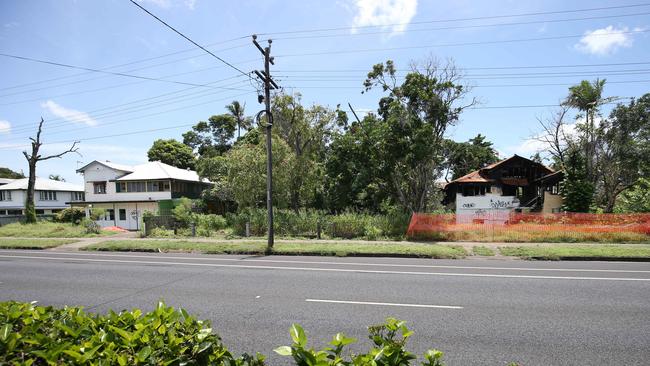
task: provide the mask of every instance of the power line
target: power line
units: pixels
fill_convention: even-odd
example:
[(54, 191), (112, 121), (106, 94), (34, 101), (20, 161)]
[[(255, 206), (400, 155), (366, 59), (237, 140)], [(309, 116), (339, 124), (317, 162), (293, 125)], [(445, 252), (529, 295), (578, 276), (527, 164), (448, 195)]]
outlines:
[[(138, 104), (134, 102), (126, 103), (121, 105), (135, 104), (134, 106), (123, 108), (101, 108), (97, 110), (89, 112), (85, 112), (89, 117), (94, 119), (103, 118), (111, 118), (121, 115), (128, 114), (150, 109), (157, 108), (157, 104), (166, 103), (165, 105), (172, 103), (176, 103), (205, 97), (224, 92), (226, 90), (212, 91), (208, 91), (202, 90), (202, 91), (191, 93), (177, 97), (162, 99), (145, 103)], [(61, 118), (54, 118), (47, 121), (56, 123), (49, 123), (44, 129), (50, 130), (77, 124), (79, 121)], [(25, 124), (16, 129), (12, 128), (12, 134), (30, 131), (35, 127), (29, 124)], [(161, 96), (150, 98), (145, 98), (140, 101), (145, 101), (148, 99), (159, 99)], [(108, 109), (105, 113), (93, 114), (98, 111), (105, 110)], [(239, 91), (249, 91), (246, 89), (235, 89)], [(232, 84), (242, 83), (240, 81)], [(56, 121), (62, 121), (57, 123)]]
[[(596, 16), (577, 18), (539, 20), (523, 22), (497, 23), (489, 24), (465, 25), (431, 28), (406, 29), (402, 31), (406, 33), (417, 32), (425, 32), (445, 30), (466, 29), (471, 29), (495, 27), (528, 25), (537, 24), (571, 22), (590, 20), (617, 18), (632, 17), (650, 15), (650, 12), (646, 12), (642, 13), (638, 13), (613, 15)], [(391, 30), (387, 30), (383, 31), (366, 32), (354, 33), (322, 34), (287, 37), (276, 37), (275, 40), (294, 40), (301, 39), (324, 38), (329, 38), (363, 36), (385, 34), (390, 34), (394, 32)]]
[[(129, 86), (139, 84), (146, 81), (135, 81), (137, 82), (123, 83), (103, 87), (72, 92), (50, 96), (47, 98), (53, 98), (83, 94), (117, 88), (118, 87)], [(165, 79), (171, 77), (184, 75), (222, 67), (223, 66), (217, 66), (215, 67), (204, 68), (187, 72), (171, 74), (159, 77), (161, 79)], [(38, 98), (26, 99), (0, 104), (2, 106), (14, 105), (42, 100), (44, 98), (40, 97)], [(7, 96), (49, 89), (56, 86), (51, 86), (49, 87), (39, 88), (10, 94), (0, 95), (0, 97), (5, 97)], [(75, 84), (80, 82), (99, 79), (97, 78), (92, 78), (63, 84), (61, 85), (66, 85)], [(243, 61), (240, 63), (247, 63), (258, 60), (248, 60), (247, 61)], [(243, 75), (237, 75), (237, 77), (241, 77)], [(211, 85), (211, 83), (207, 83), (206, 85)], [(189, 88), (195, 88), (194, 86)]]
[[(56, 62), (45, 60), (38, 59), (22, 56), (0, 53), (0, 56), (16, 59), (33, 62), (75, 69), (85, 70), (87, 71), (101, 73), (124, 77), (135, 78), (145, 80), (162, 82), (202, 87), (208, 87), (204, 84), (197, 84), (178, 81), (172, 80), (166, 80), (162, 79), (116, 72), (104, 71), (103, 70), (73, 65)], [(1, 98), (8, 95), (0, 95)]]
[[(462, 70), (490, 70), (513, 69), (530, 69), (553, 68), (565, 68), (588, 67), (622, 66), (627, 65), (645, 65), (650, 64), (650, 61), (643, 61), (639, 62), (611, 63), (589, 64), (575, 64), (553, 65), (542, 65), (534, 66), (530, 65), (524, 66), (505, 66), (483, 67), (463, 67)], [(368, 73), (370, 69), (304, 69), (300, 70), (278, 70), (279, 73), (299, 73), (303, 72), (307, 73), (322, 72), (363, 72)], [(410, 72), (414, 70), (410, 69), (396, 69), (396, 71)]]
[[(113, 69), (159, 59), (187, 52), (196, 51), (196, 48), (191, 48), (157, 56), (146, 58), (112, 66), (101, 68), (102, 71), (107, 71)], [(70, 75), (67, 75), (54, 78), (30, 82), (22, 84), (1, 88), (0, 91), (20, 88), (27, 86), (47, 83), (53, 81), (61, 80), (94, 73), (92, 72), (83, 72)], [(128, 70), (124, 72), (131, 72), (168, 64), (178, 62), (203, 56), (203, 54), (195, 56), (186, 57), (140, 68)], [(246, 38), (249, 36), (244, 36), (223, 41), (211, 43), (207, 46), (212, 46)], [(248, 44), (241, 44), (236, 46), (220, 49), (217, 51), (225, 51), (248, 46)]]
[(272, 35), (321, 32), (358, 29), (377, 28), (393, 26), (408, 25), (439, 23), (480, 20), (507, 18), (528, 16), (547, 15), (572, 13), (596, 11), (643, 7), (650, 6), (650, 3), (641, 3), (639, 4), (623, 5), (603, 7), (564, 10), (541, 12), (534, 12), (513, 14), (475, 17), (421, 21), (405, 23), (395, 23), (378, 25), (374, 25), (351, 27), (349, 26), (343, 27), (307, 29), (288, 31), (283, 31), (264, 33), (258, 33), (256, 34), (265, 36)]
[[(244, 93), (201, 103), (194, 104), (187, 106), (167, 110), (127, 119), (111, 122), (99, 126), (115, 125), (121, 123), (163, 114), (175, 111), (212, 103), (246, 95), (253, 93), (251, 91)], [(175, 128), (194, 126), (194, 124), (173, 126), (164, 128), (130, 132), (113, 135), (105, 135), (87, 138), (78, 138), (74, 141), (80, 141), (92, 140), (122, 136), (127, 136), (140, 133), (157, 131)], [(67, 131), (59, 131), (56, 133), (76, 131), (82, 129), (87, 131), (87, 127), (80, 127)], [(6, 147), (4, 148), (0, 148), (0, 150), (13, 150), (17, 147)], [(48, 144), (65, 143), (68, 141), (55, 141)], [(15, 140), (7, 140), (11, 142)]]
[[(585, 36), (581, 34), (579, 35), (571, 35), (529, 38), (504, 40), (490, 41), (480, 41), (457, 43), (450, 43), (431, 45), (408, 46), (381, 48), (367, 49), (341, 50), (335, 50), (306, 53), (286, 54), (275, 56), (279, 58), (286, 57), (294, 57), (315, 56), (337, 54), (364, 53), (368, 52), (391, 51), (428, 48), (462, 46), (469, 46), (493, 44), (512, 43), (538, 41), (555, 40), (575, 38), (580, 38)], [(650, 32), (650, 29), (640, 29), (642, 30), (637, 30), (622, 32), (611, 32), (595, 34), (591, 35), (595, 37), (608, 36), (614, 34), (634, 34)]]
[(179, 31), (167, 23), (133, 0), (129, 0), (132, 4), (136, 6), (151, 16), (170, 29), (185, 39), (201, 49), (223, 63), (242, 74), (248, 76), (246, 77), (252, 78), (249, 74), (244, 72), (235, 66), (216, 55), (204, 47), (194, 41), (190, 38)]

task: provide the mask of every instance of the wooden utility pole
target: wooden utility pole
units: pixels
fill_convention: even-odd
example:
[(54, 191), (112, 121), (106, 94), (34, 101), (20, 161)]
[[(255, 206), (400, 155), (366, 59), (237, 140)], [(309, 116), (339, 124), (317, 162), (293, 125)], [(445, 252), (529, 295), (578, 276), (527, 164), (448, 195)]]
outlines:
[(262, 48), (257, 41), (257, 35), (252, 35), (253, 43), (260, 51), (264, 57), (264, 71), (260, 72), (256, 70), (254, 72), (264, 83), (264, 94), (263, 98), (265, 103), (266, 127), (267, 170), (267, 207), (268, 215), (268, 235), (267, 252), (272, 251), (274, 243), (273, 216), (272, 191), (273, 187), (272, 174), (272, 131), (273, 117), (271, 111), (271, 102), (270, 93), (271, 89), (278, 89), (277, 85), (272, 79), (270, 73), (270, 65), (275, 63), (270, 55), (271, 53), (271, 46), (272, 40), (268, 39), (268, 47)]

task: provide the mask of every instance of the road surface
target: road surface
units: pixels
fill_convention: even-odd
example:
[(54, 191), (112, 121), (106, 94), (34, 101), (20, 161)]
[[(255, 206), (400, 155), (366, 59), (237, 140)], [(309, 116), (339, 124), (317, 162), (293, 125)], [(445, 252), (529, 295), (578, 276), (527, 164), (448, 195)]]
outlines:
[(270, 365), (288, 364), (287, 360), (272, 353), (273, 348), (291, 343), (287, 328), (295, 321), (307, 330), (311, 345), (321, 347), (338, 331), (359, 339), (356, 350), (367, 347), (366, 327), (390, 316), (406, 320), (415, 333), (408, 347), (419, 354), (431, 346), (443, 350), (448, 365), (505, 365), (512, 360), (527, 365), (592, 365), (597, 364), (650, 365), (650, 264), (616, 262), (539, 262), (495, 260), (441, 260), (385, 258), (273, 257), (224, 256), (168, 253), (92, 253), (0, 250), (0, 300), (38, 301), (43, 304), (62, 305), (82, 305), (93, 311), (117, 310), (135, 307), (151, 309), (160, 298), (170, 305), (184, 307), (201, 318), (212, 320), (214, 328), (233, 352), (259, 352), (269, 355)]

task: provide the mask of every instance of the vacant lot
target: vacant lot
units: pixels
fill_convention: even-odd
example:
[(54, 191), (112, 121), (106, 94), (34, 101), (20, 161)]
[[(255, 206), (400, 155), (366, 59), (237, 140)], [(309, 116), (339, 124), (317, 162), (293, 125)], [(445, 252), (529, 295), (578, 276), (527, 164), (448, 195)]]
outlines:
[(0, 248), (7, 249), (43, 249), (50, 248), (65, 244), (71, 243), (75, 241), (74, 239), (0, 239)]
[(0, 237), (17, 237), (50, 238), (65, 238), (88, 237), (103, 236), (115, 234), (115, 232), (102, 231), (101, 234), (87, 234), (83, 226), (66, 223), (40, 222), (33, 224), (14, 223), (6, 225), (0, 227)]

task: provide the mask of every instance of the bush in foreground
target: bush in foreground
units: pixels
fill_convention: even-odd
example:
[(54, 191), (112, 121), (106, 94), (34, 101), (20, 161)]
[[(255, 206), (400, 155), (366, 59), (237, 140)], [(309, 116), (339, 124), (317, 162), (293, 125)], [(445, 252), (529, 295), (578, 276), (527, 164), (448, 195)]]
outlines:
[(234, 357), (226, 348), (217, 334), (212, 333), (209, 322), (198, 321), (182, 309), (176, 310), (160, 302), (154, 311), (144, 314), (138, 309), (116, 313), (111, 311), (105, 315), (87, 313), (77, 307), (56, 308), (37, 306), (33, 303), (2, 302), (0, 308), (0, 364), (49, 365), (64, 364), (87, 365), (135, 365), (139, 364), (160, 365), (263, 365), (263, 355)]
[[(265, 357), (259, 353), (254, 356), (246, 354), (236, 357), (223, 345), (219, 336), (213, 333), (209, 322), (197, 320), (182, 309), (175, 309), (159, 302), (154, 311), (143, 313), (137, 309), (117, 313), (110, 311), (105, 315), (87, 313), (78, 307), (66, 307), (62, 309), (10, 301), (0, 303), (0, 364), (43, 365), (71, 364), (76, 365), (209, 365), (232, 366), (263, 366)], [(407, 366), (418, 357), (406, 350), (406, 342), (413, 333), (406, 326), (404, 321), (388, 318), (385, 324), (369, 327), (369, 336), (374, 345), (367, 353), (353, 354), (347, 351), (345, 347), (357, 341), (340, 333), (334, 336), (329, 347), (322, 350), (307, 349), (307, 338), (303, 329), (295, 323), (290, 329), (293, 345), (276, 348), (275, 353), (292, 357), (296, 366)], [(428, 350), (419, 365), (428, 366), (442, 366), (442, 351)]]

